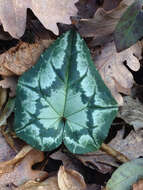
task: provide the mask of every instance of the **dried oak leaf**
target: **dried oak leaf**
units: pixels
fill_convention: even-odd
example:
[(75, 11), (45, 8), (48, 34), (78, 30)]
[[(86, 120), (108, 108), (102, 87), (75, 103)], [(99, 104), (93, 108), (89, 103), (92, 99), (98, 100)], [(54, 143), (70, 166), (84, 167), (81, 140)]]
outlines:
[(18, 45), (9, 49), (9, 50), (0, 55), (0, 67), (4, 69), (0, 69), (0, 74), (4, 76), (10, 76), (16, 74), (16, 75), (20, 75), (22, 74), (31, 67), (35, 64), (40, 55), (44, 50), (46, 48), (51, 44), (53, 40), (47, 39), (49, 40), (39, 40), (36, 42), (32, 44), (26, 43), (27, 42), (22, 42), (18, 43)]
[(116, 50), (114, 42), (108, 42), (103, 48), (100, 55), (94, 57), (95, 64), (103, 79), (105, 83), (111, 91), (112, 94), (120, 106), (121, 105), (123, 104), (123, 100), (121, 95), (118, 93), (121, 92), (125, 94), (129, 94), (130, 89), (133, 85), (134, 81), (133, 77), (131, 73), (126, 67), (124, 64), (126, 61), (127, 66), (132, 70), (135, 71), (139, 70), (140, 66), (139, 60), (141, 59), (142, 47), (141, 43), (139, 42), (138, 42), (129, 48), (119, 53), (116, 52)]
[(0, 80), (0, 87), (2, 87), (5, 91), (5, 89), (10, 88), (10, 94), (9, 92), (10, 97), (14, 97), (16, 94), (17, 79), (15, 76), (9, 76), (11, 77), (6, 76), (2, 78), (4, 79), (2, 80)]
[(16, 0), (12, 1), (6, 0), (4, 1), (0, 1), (0, 20), (3, 26), (4, 30), (9, 32), (14, 38), (20, 38), (23, 34), (25, 29), (26, 21), (26, 16), (27, 8), (30, 8), (36, 16), (46, 28), (52, 31), (56, 34), (58, 34), (58, 28), (56, 24), (57, 23), (63, 23), (70, 24), (70, 16), (74, 16), (76, 14), (77, 10), (74, 4), (78, 1), (76, 0), (71, 0), (73, 1), (65, 0), (39, 0), (26, 0), (22, 1)]
[[(44, 158), (44, 156), (42, 152), (38, 151), (33, 149), (33, 150), (30, 151), (19, 164), (15, 166), (14, 170), (8, 173), (4, 173), (0, 178), (0, 188), (1, 190), (5, 190), (8, 186), (10, 187), (12, 183), (14, 186), (18, 186), (22, 184), (27, 181), (37, 179), (35, 178), (39, 178), (44, 175), (45, 177), (47, 174), (47, 172), (35, 170), (32, 170), (32, 165), (38, 162), (41, 162)], [(10, 188), (8, 189), (10, 190)]]
[(86, 183), (85, 185), (84, 179), (82, 175), (76, 171), (71, 169), (67, 169), (63, 166), (61, 166), (58, 172), (58, 183), (60, 190), (84, 190), (86, 187)]
[(82, 36), (87, 37), (92, 37), (96, 38), (103, 37), (103, 36), (111, 34), (114, 31), (115, 27), (119, 20), (122, 15), (126, 10), (134, 1), (135, 0), (123, 0), (116, 8), (110, 11), (106, 11), (102, 8), (99, 8), (96, 12), (93, 18), (89, 19), (81, 19), (79, 23), (77, 25), (79, 31)]
[(142, 137), (143, 135), (142, 131), (138, 132), (136, 132), (132, 130), (126, 138), (123, 138), (124, 134), (124, 129), (123, 129), (119, 131), (118, 132), (117, 134), (108, 145), (118, 151), (123, 154), (131, 160), (135, 159), (141, 156), (143, 156), (143, 151), (142, 147), (143, 143), (143, 139)]
[(139, 180), (136, 184), (133, 184), (133, 186), (132, 190), (143, 190), (143, 179)]

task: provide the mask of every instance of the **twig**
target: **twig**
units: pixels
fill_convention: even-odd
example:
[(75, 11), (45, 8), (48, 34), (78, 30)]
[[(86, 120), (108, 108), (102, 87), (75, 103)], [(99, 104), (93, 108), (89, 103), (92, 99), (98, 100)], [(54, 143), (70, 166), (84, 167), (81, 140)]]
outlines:
[(119, 161), (123, 163), (130, 161), (126, 156), (112, 148), (108, 145), (103, 143), (102, 144), (100, 149), (113, 157)]

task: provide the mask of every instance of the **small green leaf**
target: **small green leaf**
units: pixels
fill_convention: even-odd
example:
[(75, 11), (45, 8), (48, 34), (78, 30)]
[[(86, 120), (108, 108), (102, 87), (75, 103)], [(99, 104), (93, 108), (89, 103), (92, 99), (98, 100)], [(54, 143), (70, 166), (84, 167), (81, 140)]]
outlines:
[(143, 158), (140, 158), (126, 163), (122, 165), (112, 174), (111, 179), (107, 182), (106, 189), (107, 190), (130, 190), (132, 189), (132, 185), (138, 181), (139, 179), (143, 178)]
[(15, 121), (15, 131), (18, 136), (34, 147), (43, 151), (50, 151), (60, 146), (63, 142), (70, 151), (74, 153), (85, 153), (97, 150), (108, 134), (109, 129), (113, 119), (115, 118), (118, 108), (117, 104), (110, 92), (104, 84), (91, 59), (89, 51), (84, 41), (77, 32), (71, 31), (67, 32), (55, 41), (41, 56), (37, 64), (21, 76), (18, 83), (16, 100)]
[(134, 44), (142, 37), (143, 37), (143, 0), (137, 0), (128, 8), (121, 18), (115, 29), (114, 37), (116, 46), (118, 52), (130, 47), (130, 46)]

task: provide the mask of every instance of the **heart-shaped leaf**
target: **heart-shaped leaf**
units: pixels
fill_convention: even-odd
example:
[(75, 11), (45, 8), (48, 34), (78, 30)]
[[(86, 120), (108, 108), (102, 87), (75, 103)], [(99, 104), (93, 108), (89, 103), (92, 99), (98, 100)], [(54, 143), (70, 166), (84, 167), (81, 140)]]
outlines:
[(113, 98), (110, 92), (105, 85), (97, 71), (91, 59), (89, 51), (83, 39), (82, 40), (78, 33), (72, 30), (67, 32), (54, 42), (41, 56), (37, 64), (21, 76), (18, 83), (16, 100), (15, 121), (15, 131), (18, 136), (34, 147), (43, 151), (48, 151), (57, 148), (63, 142), (70, 151), (74, 153), (85, 153), (97, 150), (106, 137), (113, 119), (116, 115), (118, 108), (116, 101)]
[(106, 188), (106, 190), (131, 190), (132, 185), (138, 180), (143, 178), (143, 159), (141, 158), (139, 159), (133, 160), (122, 165), (115, 171), (111, 177), (111, 178), (108, 182)]
[(142, 37), (143, 37), (143, 29), (142, 31), (143, 25), (143, 0), (137, 0), (128, 8), (121, 18), (119, 22), (116, 27), (114, 35), (115, 41), (116, 46), (118, 51), (121, 51), (125, 49), (130, 47), (130, 46), (134, 44)]

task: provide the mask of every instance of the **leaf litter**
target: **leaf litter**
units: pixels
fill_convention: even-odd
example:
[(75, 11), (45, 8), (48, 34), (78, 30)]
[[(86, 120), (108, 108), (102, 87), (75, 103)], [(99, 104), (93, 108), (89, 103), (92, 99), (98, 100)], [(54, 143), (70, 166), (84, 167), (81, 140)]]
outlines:
[(55, 0), (50, 1), (46, 0), (36, 1), (31, 0), (29, 1), (22, 1), (20, 2), (16, 0), (12, 2), (8, 1), (3, 2), (2, 0), (0, 3), (0, 19), (1, 23), (3, 26), (4, 30), (9, 32), (14, 38), (18, 38), (22, 36), (24, 33), (26, 25), (26, 16), (27, 10), (28, 8), (32, 10), (33, 12), (45, 27), (46, 28), (53, 31), (56, 34), (58, 34), (58, 29), (56, 23), (59, 22), (69, 24), (71, 23), (70, 18), (70, 16), (74, 16), (76, 14), (77, 10), (74, 4), (78, 1), (76, 0), (69, 1), (65, 0), (62, 1), (58, 0), (59, 1)]
[[(31, 0), (29, 6), (37, 18), (32, 16), (31, 22), (35, 23), (40, 20), (46, 29), (48, 29), (58, 35), (58, 28), (56, 24), (61, 22), (71, 24), (70, 16), (75, 16), (78, 9), (79, 13), (79, 22), (75, 22), (77, 30), (86, 40), (96, 66), (100, 73), (104, 81), (117, 101), (121, 105), (118, 116), (124, 120), (124, 124), (119, 123), (122, 127), (107, 144), (103, 144), (100, 150), (83, 155), (73, 154), (68, 154), (61, 149), (43, 154), (43, 152), (35, 150), (31, 148), (21, 155), (24, 149), (17, 148), (13, 142), (19, 140), (12, 131), (13, 127), (13, 106), (10, 112), (4, 112), (10, 97), (14, 97), (16, 94), (17, 79), (27, 70), (34, 65), (43, 51), (54, 41), (52, 36), (49, 40), (48, 31), (45, 32), (48, 38), (43, 40), (41, 34), (45, 38), (44, 32), (36, 30), (36, 35), (41, 36), (33, 43), (28, 43), (20, 40), (16, 46), (11, 48), (0, 55), (0, 118), (4, 116), (3, 122), (1, 127), (0, 140), (0, 164), (1, 168), (0, 183), (0, 190), (33, 190), (37, 189), (48, 190), (61, 190), (73, 189), (100, 190), (103, 186), (111, 190), (110, 181), (116, 184), (116, 180), (118, 180), (119, 189), (125, 189), (142, 190), (142, 180), (140, 180), (141, 173), (137, 179), (139, 169), (135, 171), (133, 177), (133, 181), (125, 181), (125, 186), (120, 179), (120, 171), (127, 174), (126, 170), (126, 166), (121, 163), (136, 163), (136, 159), (143, 156), (142, 147), (143, 135), (142, 130), (143, 126), (142, 117), (142, 104), (136, 96), (132, 97), (131, 87), (135, 84), (134, 73), (142, 67), (142, 40), (127, 49), (117, 53), (113, 39), (113, 35), (115, 28), (121, 17), (134, 0), (124, 0), (116, 2), (107, 0), (103, 1), (96, 1), (89, 2), (85, 0), (80, 0), (81, 5), (75, 7), (76, 0), (69, 3), (69, 7), (66, 9), (65, 5), (62, 5), (63, 14), (61, 16), (58, 11), (60, 2), (52, 1), (51, 7), (58, 13), (53, 18), (53, 22), (49, 13), (42, 11), (44, 7), (38, 8), (43, 4), (48, 1), (44, 0), (36, 7)], [(26, 17), (29, 13), (24, 12), (27, 8), (27, 1), (18, 5), (15, 0), (12, 5), (2, 2), (0, 10), (0, 18), (3, 28), (10, 33), (13, 37), (18, 38), (23, 35), (25, 28), (27, 30)], [(46, 167), (54, 168), (56, 160), (61, 160), (64, 165), (54, 171), (51, 169), (47, 171)], [(32, 167), (34, 163), (45, 162), (44, 167), (33, 170)], [(128, 122), (128, 128), (133, 126), (135, 130), (131, 130), (128, 135), (124, 136), (126, 131), (123, 125), (126, 125)], [(0, 35), (3, 40), (11, 40), (12, 37), (5, 38), (6, 34), (4, 31), (0, 31)], [(117, 177), (107, 182), (114, 170), (117, 172)], [(90, 48), (92, 43), (92, 47), (101, 51), (94, 54)], [(7, 137), (11, 138), (12, 142), (12, 146), (7, 145), (9, 144)], [(85, 167), (81, 169), (77, 167), (79, 162)], [(3, 128), (8, 128), (10, 132), (3, 132)], [(9, 9), (8, 4), (12, 8), (7, 16), (6, 14)], [(118, 124), (115, 123), (114, 130), (118, 130)], [(53, 165), (48, 163), (50, 159), (54, 160)], [(113, 135), (113, 127), (108, 135)], [(96, 181), (92, 172), (96, 174)], [(23, 6), (23, 10), (19, 12), (21, 9), (20, 5)], [(88, 168), (88, 172), (82, 172), (86, 169)], [(98, 180), (98, 175), (103, 177)], [(78, 162), (74, 162), (74, 159), (79, 161)], [(133, 164), (128, 167), (134, 167)], [(32, 28), (33, 32), (36, 29)], [(114, 190), (116, 185), (113, 185)], [(127, 172), (130, 174), (130, 170)]]

